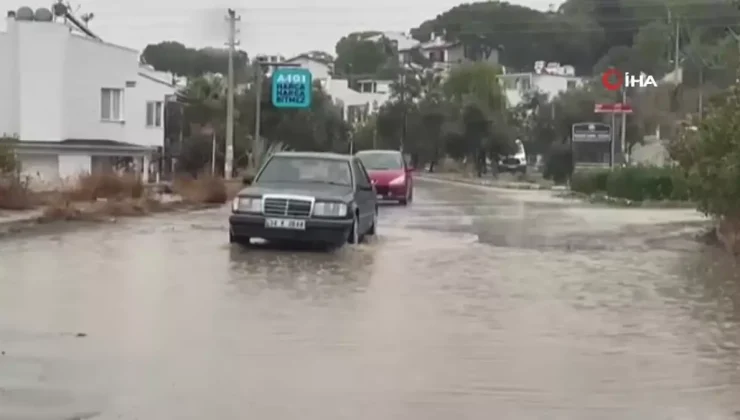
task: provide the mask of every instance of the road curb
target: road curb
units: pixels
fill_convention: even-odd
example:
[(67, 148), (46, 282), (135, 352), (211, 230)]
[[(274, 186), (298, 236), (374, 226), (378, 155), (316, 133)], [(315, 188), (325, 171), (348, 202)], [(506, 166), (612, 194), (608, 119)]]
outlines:
[(417, 178), (424, 180), (440, 181), (492, 188), (519, 190), (534, 190), (543, 191), (562, 190), (562, 187), (557, 189), (557, 186), (545, 186), (533, 183), (507, 182), (471, 179), (452, 177), (429, 175), (425, 174), (423, 175), (417, 175)]
[(32, 226), (39, 224), (39, 216), (34, 214), (27, 217), (20, 218), (16, 218), (12, 220), (0, 221), (0, 237), (14, 234), (24, 230)]

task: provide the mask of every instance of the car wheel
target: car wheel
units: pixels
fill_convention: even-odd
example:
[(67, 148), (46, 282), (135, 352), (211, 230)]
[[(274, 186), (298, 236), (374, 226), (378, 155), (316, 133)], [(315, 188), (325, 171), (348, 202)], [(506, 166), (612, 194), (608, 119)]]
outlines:
[(376, 208), (374, 213), (373, 216), (373, 220), (372, 225), (369, 230), (368, 229), (367, 235), (371, 236), (375, 236), (377, 233), (378, 213), (378, 209)]
[(361, 239), (361, 236), (359, 230), (359, 218), (356, 214), (353, 219), (353, 223), (348, 237), (348, 241), (347, 242), (351, 244), (356, 244), (360, 243)]

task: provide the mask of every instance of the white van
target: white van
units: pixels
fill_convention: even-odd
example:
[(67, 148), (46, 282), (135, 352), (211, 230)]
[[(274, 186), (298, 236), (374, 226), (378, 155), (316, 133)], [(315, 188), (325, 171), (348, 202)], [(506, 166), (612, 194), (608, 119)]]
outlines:
[(502, 158), (499, 161), (499, 170), (502, 172), (513, 172), (526, 173), (527, 169), (527, 158), (525, 149), (520, 139), (515, 140), (516, 153)]

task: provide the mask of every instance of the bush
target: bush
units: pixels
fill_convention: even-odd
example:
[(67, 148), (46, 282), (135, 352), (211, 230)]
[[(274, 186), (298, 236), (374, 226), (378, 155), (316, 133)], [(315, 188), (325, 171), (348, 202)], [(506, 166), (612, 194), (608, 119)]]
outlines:
[(719, 102), (714, 104), (699, 125), (697, 130), (684, 130), (683, 135), (673, 141), (669, 150), (671, 156), (689, 176), (692, 196), (697, 201), (698, 209), (706, 214), (728, 219), (736, 219), (740, 217), (740, 137), (738, 133), (740, 126), (740, 84), (735, 84)]
[(637, 201), (655, 200), (660, 201), (667, 200), (686, 201), (690, 199), (689, 181), (680, 169), (669, 167), (657, 167), (636, 166), (613, 169), (615, 170), (594, 170), (577, 172), (572, 178), (571, 190), (586, 194), (603, 193), (611, 197)]
[(591, 194), (599, 192), (606, 192), (608, 179), (611, 172), (610, 170), (598, 169), (586, 170), (577, 172), (572, 175), (570, 184), (571, 190), (586, 194)]
[(201, 204), (221, 204), (226, 202), (229, 198), (228, 190), (225, 182), (222, 178), (213, 176), (209, 174), (203, 173), (195, 178), (188, 176), (181, 176), (176, 179), (173, 185), (174, 192), (180, 195), (186, 202)]
[(20, 167), (19, 163), (12, 149), (8, 145), (0, 143), (0, 176), (16, 175)]
[(28, 183), (13, 175), (4, 176), (0, 175), (0, 209), (11, 210), (24, 210), (33, 208), (36, 203), (35, 197), (28, 185)]
[(569, 145), (563, 144), (553, 144), (550, 149), (545, 159), (545, 166), (543, 172), (543, 178), (554, 181), (555, 183), (562, 184), (566, 182), (570, 179), (574, 172), (572, 152)]
[(134, 174), (120, 174), (111, 172), (109, 173), (85, 174), (79, 177), (73, 187), (64, 193), (72, 200), (83, 201), (94, 201), (101, 198), (109, 199), (140, 198), (144, 196), (144, 186), (141, 178)]

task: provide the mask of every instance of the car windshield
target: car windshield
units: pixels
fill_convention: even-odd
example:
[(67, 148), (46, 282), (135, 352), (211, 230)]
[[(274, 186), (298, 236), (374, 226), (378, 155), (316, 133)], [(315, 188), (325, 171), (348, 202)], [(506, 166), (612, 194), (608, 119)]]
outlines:
[(350, 186), (352, 181), (349, 163), (344, 160), (303, 157), (274, 156), (267, 164), (255, 182), (265, 183), (274, 182), (290, 182), (323, 183), (337, 185), (345, 185)]
[(380, 153), (364, 153), (356, 155), (359, 157), (366, 169), (373, 170), (403, 169), (403, 161), (400, 153), (393, 153), (384, 152)]

